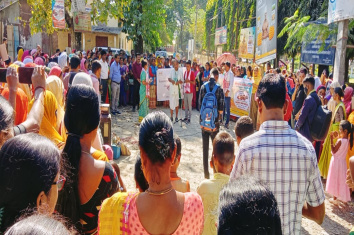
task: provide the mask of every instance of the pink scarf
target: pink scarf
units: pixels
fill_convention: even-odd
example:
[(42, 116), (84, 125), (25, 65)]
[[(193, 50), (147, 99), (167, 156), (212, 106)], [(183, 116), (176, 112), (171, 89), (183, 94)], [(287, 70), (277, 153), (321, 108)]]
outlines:
[(89, 74), (89, 73), (85, 67), (85, 64), (86, 60), (84, 57), (81, 61), (80, 65), (80, 69), (81, 71), (86, 73)]
[(351, 111), (351, 99), (353, 95), (353, 88), (349, 87), (346, 87), (344, 91), (344, 98), (343, 102), (345, 106), (347, 115), (349, 115)]
[(22, 56), (21, 61), (23, 62), (26, 57), (30, 55), (29, 50), (28, 50), (24, 51), (24, 52)]

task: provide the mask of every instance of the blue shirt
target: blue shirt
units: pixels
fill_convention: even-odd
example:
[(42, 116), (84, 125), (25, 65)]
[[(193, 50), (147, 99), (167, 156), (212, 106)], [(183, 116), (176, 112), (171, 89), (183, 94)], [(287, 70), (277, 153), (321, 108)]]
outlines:
[(117, 83), (120, 84), (121, 80), (121, 75), (119, 62), (117, 65), (116, 61), (114, 61), (111, 66), (110, 69), (110, 77), (112, 80), (112, 81)]

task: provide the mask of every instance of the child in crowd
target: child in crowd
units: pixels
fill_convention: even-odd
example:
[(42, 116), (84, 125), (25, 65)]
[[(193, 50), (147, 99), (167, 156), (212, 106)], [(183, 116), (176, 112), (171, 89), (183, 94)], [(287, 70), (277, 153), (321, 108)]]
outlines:
[(189, 181), (182, 179), (177, 175), (177, 170), (180, 163), (181, 157), (181, 142), (180, 138), (176, 135), (174, 135), (174, 139), (177, 146), (176, 156), (174, 162), (171, 167), (170, 174), (171, 181), (172, 185), (175, 190), (183, 193), (188, 192), (190, 192), (190, 186)]
[(235, 148), (234, 140), (231, 135), (226, 132), (219, 132), (216, 136), (213, 142), (213, 152), (212, 157), (210, 163), (210, 167), (213, 168), (214, 174), (214, 179), (207, 179), (203, 180), (200, 186), (198, 187), (197, 192), (201, 197), (203, 202), (204, 210), (204, 226), (203, 235), (217, 234), (216, 227), (215, 225), (217, 221), (217, 212), (219, 197), (220, 192), (223, 187), (229, 180), (229, 176), (232, 170), (235, 158), (234, 152)]
[(219, 207), (218, 211), (219, 215), (217, 229), (219, 234), (240, 234), (244, 235), (263, 234), (281, 235), (282, 233), (280, 216), (276, 198), (266, 184), (253, 176), (249, 175), (243, 175), (234, 181), (230, 181), (220, 192)]
[(237, 121), (235, 127), (236, 140), (238, 145), (239, 146), (242, 139), (251, 135), (254, 133), (253, 124), (253, 123), (251, 118), (247, 116), (241, 116)]
[(148, 189), (149, 185), (146, 179), (142, 170), (142, 165), (140, 156), (138, 156), (136, 160), (135, 165), (134, 178), (136, 183), (136, 187), (139, 191), (140, 192), (144, 192)]
[[(351, 123), (345, 120), (340, 121), (339, 134), (339, 138), (335, 144), (333, 142), (336, 137), (337, 133), (333, 131), (330, 135), (332, 154), (327, 181), (326, 188), (327, 192), (333, 195), (333, 198), (329, 199), (330, 202), (338, 206), (338, 199), (344, 202), (352, 201), (351, 200), (349, 188), (346, 183), (346, 170), (347, 172), (346, 156), (348, 151), (349, 143), (351, 149), (353, 146), (353, 128)], [(348, 137), (351, 139), (348, 142)]]

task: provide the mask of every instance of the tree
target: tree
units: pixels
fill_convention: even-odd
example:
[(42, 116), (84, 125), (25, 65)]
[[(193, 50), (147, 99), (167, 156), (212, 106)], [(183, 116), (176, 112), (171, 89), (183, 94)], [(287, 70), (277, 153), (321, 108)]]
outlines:
[(123, 13), (124, 17), (123, 32), (129, 34), (128, 39), (132, 40), (135, 46), (136, 51), (142, 53), (144, 44), (151, 49), (154, 50), (162, 43), (159, 31), (159, 28), (164, 25), (164, 20), (166, 16), (166, 12), (163, 4), (163, 0), (131, 0), (130, 4), (124, 8)]
[[(32, 34), (43, 32), (48, 34), (52, 34), (56, 30), (53, 26), (52, 17), (52, 0), (27, 0), (28, 5), (31, 7), (31, 11), (32, 15), (30, 19), (30, 26)], [(98, 21), (101, 22), (106, 23), (109, 17), (116, 18), (122, 18), (123, 14), (122, 8), (128, 4), (127, 0), (121, 0), (117, 2), (109, 0), (102, 0), (98, 1), (92, 1), (91, 6), (91, 19), (94, 23)], [(73, 24), (72, 16), (70, 12), (71, 8), (71, 0), (65, 0), (65, 17), (68, 28), (72, 28)]]

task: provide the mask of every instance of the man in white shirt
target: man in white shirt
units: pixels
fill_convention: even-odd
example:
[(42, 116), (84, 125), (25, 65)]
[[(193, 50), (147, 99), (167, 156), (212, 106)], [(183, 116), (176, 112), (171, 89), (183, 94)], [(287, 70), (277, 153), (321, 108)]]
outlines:
[(276, 74), (266, 74), (264, 78), (260, 81), (256, 94), (256, 98), (261, 126), (259, 131), (243, 139), (239, 146), (232, 172), (230, 176), (230, 181), (236, 180), (242, 175), (253, 174), (265, 182), (273, 193), (277, 200), (282, 224), (282, 231), (284, 235), (295, 234), (301, 234), (301, 226), (302, 216), (306, 217), (320, 224), (322, 223), (325, 215), (325, 195), (318, 167), (316, 154), (311, 142), (290, 127), (284, 119), (284, 114), (287, 109), (285, 79)]
[(182, 83), (183, 85), (182, 79), (182, 75), (179, 71), (179, 64), (177, 60), (173, 60), (173, 65), (174, 69), (171, 73), (170, 79), (169, 77), (168, 79), (170, 83), (169, 96), (169, 101), (171, 116), (171, 120), (173, 123), (173, 111), (176, 110), (175, 122), (178, 122), (178, 113), (180, 94), (180, 87)]
[(224, 111), (224, 117), (226, 114), (226, 119), (225, 126), (228, 130), (229, 126), (230, 114), (231, 103), (231, 100), (232, 88), (234, 80), (234, 75), (232, 71), (230, 69), (231, 65), (230, 62), (226, 62), (225, 65), (225, 74), (223, 82), (223, 89), (225, 97), (224, 102), (225, 102)]
[(108, 90), (108, 81), (109, 69), (108, 64), (106, 61), (107, 52), (104, 50), (102, 50), (101, 53), (101, 57), (100, 61), (101, 65), (101, 85), (102, 89), (101, 100), (102, 103), (105, 103)]

